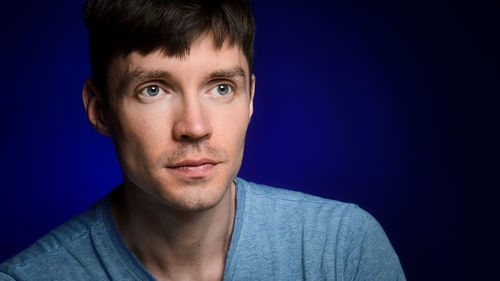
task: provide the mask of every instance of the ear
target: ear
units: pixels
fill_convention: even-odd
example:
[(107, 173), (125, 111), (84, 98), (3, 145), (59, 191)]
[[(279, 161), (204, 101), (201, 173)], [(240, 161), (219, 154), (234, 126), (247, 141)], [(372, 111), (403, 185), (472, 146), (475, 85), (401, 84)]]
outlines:
[(255, 82), (256, 78), (254, 74), (252, 74), (251, 81), (251, 90), (250, 95), (249, 112), (249, 118), (250, 120), (253, 114), (253, 103), (255, 92)]
[(101, 96), (100, 96), (96, 87), (91, 79), (87, 79), (84, 84), (82, 94), (83, 101), (87, 116), (89, 121), (96, 131), (106, 136), (110, 136), (110, 131), (108, 127), (105, 122), (103, 108), (103, 104)]

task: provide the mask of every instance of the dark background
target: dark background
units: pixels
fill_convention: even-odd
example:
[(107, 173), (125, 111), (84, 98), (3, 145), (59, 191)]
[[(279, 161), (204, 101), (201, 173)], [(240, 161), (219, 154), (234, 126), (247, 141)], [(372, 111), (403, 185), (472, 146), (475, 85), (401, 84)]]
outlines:
[[(498, 164), (496, 135), (498, 131), (498, 95), (500, 91), (500, 34), (497, 19), (500, 13), (499, 3), (482, 1), (271, 1), (253, 0), (257, 25), (255, 74), (257, 79), (254, 116), (249, 129), (245, 156), (240, 175), (246, 179), (358, 204), (376, 217), (388, 235), (410, 280), (490, 280), (499, 260), (494, 250), (498, 243), (493, 230), (498, 224), (495, 191), (498, 187)], [(1, 155), (0, 184), (0, 263), (21, 250), (53, 228), (88, 207), (122, 180), (111, 140), (96, 133), (87, 122), (81, 99), (82, 82), (90, 75), (86, 33), (81, 17), (82, 1), (13, 1), (1, 7), (1, 52), (0, 151)]]

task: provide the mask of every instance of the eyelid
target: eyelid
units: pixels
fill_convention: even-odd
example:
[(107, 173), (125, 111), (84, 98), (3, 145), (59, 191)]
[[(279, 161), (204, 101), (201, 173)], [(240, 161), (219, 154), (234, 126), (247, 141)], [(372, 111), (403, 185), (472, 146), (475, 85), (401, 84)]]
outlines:
[(148, 82), (142, 83), (136, 88), (137, 90), (135, 91), (139, 93), (141, 92), (148, 87), (155, 86), (159, 88), (163, 91), (165, 92), (169, 92), (168, 88), (170, 88), (164, 84), (166, 83), (164, 83), (160, 81), (150, 81)]
[[(138, 88), (136, 96), (143, 101), (150, 102), (152, 102), (156, 100), (164, 98), (168, 93), (168, 91), (159, 83), (149, 82), (151, 83), (144, 84), (139, 87)], [(160, 91), (156, 96), (150, 96), (143, 92), (147, 90), (148, 87), (152, 87), (153, 86), (158, 87)]]
[[(210, 86), (210, 89), (205, 93), (207, 94), (214, 97), (219, 98), (228, 99), (228, 98), (232, 99), (234, 96), (236, 92), (236, 89), (234, 85), (230, 82), (226, 82), (224, 81)], [(224, 95), (218, 94), (218, 87), (222, 85), (224, 85), (228, 87), (228, 93)]]
[(231, 90), (235, 91), (237, 89), (237, 85), (233, 81), (225, 79), (215, 79), (217, 80), (212, 80), (210, 83), (210, 90), (211, 90), (216, 87), (220, 85), (228, 85), (231, 89)]

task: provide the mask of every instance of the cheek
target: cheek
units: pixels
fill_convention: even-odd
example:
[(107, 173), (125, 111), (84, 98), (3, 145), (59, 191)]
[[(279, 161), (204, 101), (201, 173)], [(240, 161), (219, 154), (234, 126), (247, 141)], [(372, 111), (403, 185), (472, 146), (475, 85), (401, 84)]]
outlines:
[(161, 153), (166, 144), (168, 131), (168, 118), (165, 118), (165, 113), (155, 109), (145, 110), (139, 105), (130, 104), (122, 106), (119, 115), (117, 135), (118, 144), (119, 156), (128, 167), (140, 165), (144, 167), (154, 165), (155, 158)]
[(247, 128), (249, 120), (248, 115), (248, 106), (243, 103), (236, 106), (217, 110), (216, 115), (216, 121), (212, 124), (214, 128), (214, 137), (224, 142), (225, 149), (234, 157), (241, 153), (244, 143)]

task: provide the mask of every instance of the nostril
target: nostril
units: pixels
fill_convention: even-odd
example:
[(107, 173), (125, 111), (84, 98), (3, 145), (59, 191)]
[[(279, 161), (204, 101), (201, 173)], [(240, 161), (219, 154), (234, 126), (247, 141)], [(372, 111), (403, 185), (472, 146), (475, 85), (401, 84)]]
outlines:
[(194, 141), (209, 137), (212, 131), (209, 119), (205, 118), (202, 102), (200, 100), (197, 95), (190, 95), (186, 94), (183, 95), (182, 104), (179, 105), (177, 115), (175, 117), (173, 132), (175, 138), (179, 141)]
[(197, 141), (201, 139), (203, 139), (210, 135), (207, 133), (191, 133), (189, 134), (184, 134), (180, 136), (181, 140), (188, 142)]
[(176, 123), (173, 129), (174, 130), (173, 134), (175, 138), (179, 141), (195, 141), (209, 137), (211, 134), (211, 128), (208, 122), (201, 120), (185, 119)]

